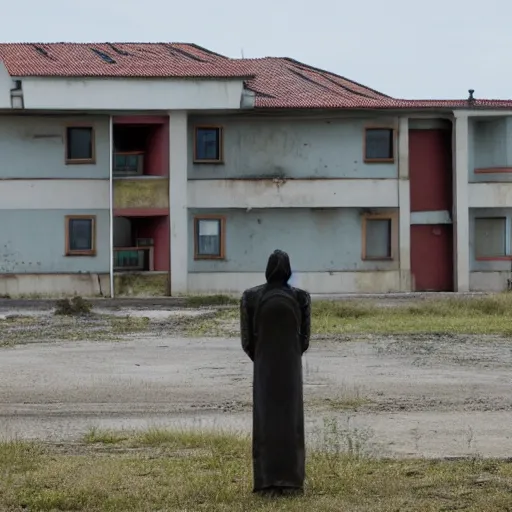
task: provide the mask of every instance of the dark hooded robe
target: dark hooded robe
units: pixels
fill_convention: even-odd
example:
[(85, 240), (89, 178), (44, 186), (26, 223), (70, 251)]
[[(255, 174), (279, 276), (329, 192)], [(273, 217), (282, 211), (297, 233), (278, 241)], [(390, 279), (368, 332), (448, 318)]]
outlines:
[(254, 492), (267, 491), (302, 490), (305, 477), (305, 449), (302, 370), (302, 355), (309, 347), (311, 301), (308, 292), (287, 285), (292, 273), (288, 255), (282, 251), (275, 251), (270, 255), (265, 275), (268, 283), (246, 290), (241, 298), (241, 336), (243, 349), (254, 363), (253, 398), (253, 462)]

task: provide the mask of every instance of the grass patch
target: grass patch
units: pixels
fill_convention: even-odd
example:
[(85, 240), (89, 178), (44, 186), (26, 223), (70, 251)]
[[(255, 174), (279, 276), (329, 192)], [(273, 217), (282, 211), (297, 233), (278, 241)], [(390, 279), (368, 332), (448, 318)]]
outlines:
[[(312, 305), (312, 335), (371, 334), (491, 334), (512, 336), (512, 293), (503, 293), (494, 295), (473, 297), (433, 298), (415, 300), (408, 303), (399, 303), (392, 300), (378, 303), (372, 299), (360, 300), (314, 301)], [(202, 317), (189, 326), (188, 334), (192, 336), (239, 336), (239, 315), (238, 308), (229, 308), (219, 311), (210, 317)]]
[(316, 333), (342, 334), (349, 333), (400, 334), (426, 333), (431, 334), (498, 334), (508, 336), (512, 335), (512, 294), (502, 294), (480, 297), (459, 297), (440, 299), (427, 299), (408, 304), (399, 305), (377, 306), (368, 301), (329, 301), (314, 303), (312, 313), (312, 330)]
[(89, 445), (83, 445), (81, 451), (68, 453), (60, 448), (41, 448), (20, 443), (0, 443), (0, 510), (62, 511), (66, 510), (98, 512), (157, 510), (176, 511), (298, 511), (325, 512), (335, 510), (348, 510), (362, 512), (388, 512), (400, 510), (462, 510), (491, 512), (509, 510), (512, 485), (512, 464), (501, 461), (478, 459), (454, 461), (398, 460), (381, 460), (352, 455), (335, 450), (308, 451), (306, 491), (304, 497), (286, 498), (274, 500), (260, 498), (252, 494), (252, 473), (250, 439), (221, 434), (153, 431), (146, 434), (127, 435), (114, 446), (111, 442), (112, 437), (96, 432), (97, 444), (106, 439), (101, 453)]

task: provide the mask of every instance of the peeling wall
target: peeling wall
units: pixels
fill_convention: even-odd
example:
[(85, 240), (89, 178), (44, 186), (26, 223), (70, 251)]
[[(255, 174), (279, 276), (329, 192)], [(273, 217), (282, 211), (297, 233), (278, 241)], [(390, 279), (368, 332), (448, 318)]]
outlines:
[(166, 178), (160, 178), (147, 177), (143, 178), (136, 178), (132, 179), (126, 178), (114, 180), (113, 188), (114, 202), (114, 208), (118, 209), (129, 208), (169, 208), (169, 180)]
[(397, 163), (389, 163), (367, 164), (363, 162), (364, 126), (377, 126), (396, 127), (399, 119), (391, 117), (318, 120), (306, 119), (256, 119), (249, 116), (241, 118), (217, 117), (190, 117), (188, 125), (188, 154), (193, 156), (193, 141), (194, 125), (221, 125), (223, 129), (224, 165), (194, 164), (191, 156), (188, 166), (188, 179), (252, 178), (263, 177), (312, 178), (398, 178)]
[[(105, 209), (101, 210), (56, 210), (0, 210), (0, 274), (79, 273), (108, 273), (110, 266), (109, 235), (109, 211)], [(65, 256), (65, 215), (96, 215), (96, 244), (97, 252), (96, 256)]]
[[(48, 116), (30, 116), (0, 115), (0, 153), (1, 157), (0, 178), (102, 178), (109, 179), (109, 116), (69, 116), (64, 117)], [(93, 126), (95, 131), (95, 164), (79, 164), (65, 165), (65, 136), (66, 126), (77, 123), (84, 123), (89, 126)]]
[(270, 208), (311, 207), (398, 207), (398, 189), (397, 180), (357, 179), (336, 179), (324, 180), (320, 179), (304, 180), (269, 179), (259, 180), (189, 180), (187, 190), (188, 208)]
[[(277, 248), (289, 252), (293, 270), (300, 272), (337, 271), (398, 270), (398, 258), (394, 261), (362, 261), (362, 209), (355, 208), (312, 209), (306, 208), (290, 209), (232, 210), (189, 210), (189, 272), (264, 272), (269, 254)], [(194, 260), (194, 244), (193, 215), (216, 214), (226, 216), (226, 260)], [(375, 214), (382, 210), (374, 209)], [(396, 209), (386, 211), (396, 212)]]

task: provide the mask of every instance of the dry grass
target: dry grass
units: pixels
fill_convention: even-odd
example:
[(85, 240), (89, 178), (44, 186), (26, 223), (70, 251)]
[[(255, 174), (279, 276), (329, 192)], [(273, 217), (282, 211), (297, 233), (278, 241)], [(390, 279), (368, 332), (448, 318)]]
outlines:
[(357, 301), (319, 302), (314, 304), (312, 319), (314, 332), (334, 334), (355, 333), (390, 334), (410, 333), (471, 334), (500, 334), (508, 336), (512, 335), (512, 294), (503, 294), (489, 296), (422, 300), (413, 303), (393, 306), (376, 306), (370, 302)]
[(510, 510), (512, 483), (512, 463), (477, 459), (461, 461), (379, 460), (333, 451), (308, 452), (306, 495), (300, 498), (263, 499), (251, 494), (252, 477), (249, 439), (227, 435), (202, 433), (152, 431), (136, 435), (96, 432), (85, 444), (64, 450), (54, 447), (14, 442), (0, 444), (0, 510), (10, 512), (26, 510), (37, 511), (202, 511), (309, 511), (314, 512), (340, 510), (367, 512), (463, 510), (489, 512)]
[[(371, 334), (492, 334), (512, 336), (512, 293), (503, 293), (494, 295), (473, 297), (433, 298), (398, 303), (391, 300), (378, 303), (373, 299), (361, 300), (315, 301), (312, 306), (312, 333), (318, 335)], [(216, 312), (217, 316), (210, 318), (202, 318), (190, 326), (188, 333), (193, 336), (220, 336), (239, 335), (239, 317), (237, 308), (230, 308)]]

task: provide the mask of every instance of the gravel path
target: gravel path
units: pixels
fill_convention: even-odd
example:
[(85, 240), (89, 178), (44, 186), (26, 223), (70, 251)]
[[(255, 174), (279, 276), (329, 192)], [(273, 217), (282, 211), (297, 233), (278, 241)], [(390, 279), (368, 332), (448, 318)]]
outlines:
[[(345, 443), (379, 455), (416, 456), (475, 456), (512, 457), (512, 399), (511, 388), (512, 346), (506, 340), (496, 337), (444, 336), (384, 337), (375, 336), (353, 341), (314, 341), (304, 360), (306, 417), (309, 440), (316, 441), (328, 432), (334, 433)], [(112, 428), (142, 428), (174, 425), (228, 428), (251, 431), (251, 364), (241, 350), (238, 339), (203, 339), (145, 336), (120, 342), (91, 342), (33, 343), (0, 349), (0, 436), (65, 441), (75, 441), (91, 427)]]

